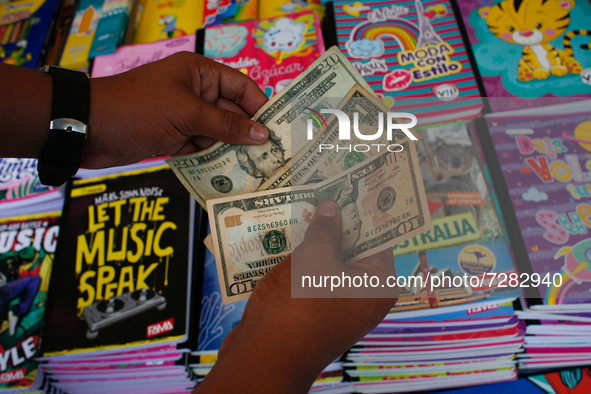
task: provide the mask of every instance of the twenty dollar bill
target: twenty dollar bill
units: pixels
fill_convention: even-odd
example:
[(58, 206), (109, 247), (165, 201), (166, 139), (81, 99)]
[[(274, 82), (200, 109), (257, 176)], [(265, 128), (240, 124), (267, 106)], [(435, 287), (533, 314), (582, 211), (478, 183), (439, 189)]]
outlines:
[(171, 158), (167, 162), (183, 184), (205, 209), (207, 200), (254, 192), (281, 167), (285, 165), (294, 153), (300, 150), (307, 142), (305, 135), (300, 138), (292, 138), (291, 127), (293, 122), (307, 116), (305, 110), (327, 97), (344, 97), (357, 83), (371, 93), (370, 87), (336, 46), (331, 48), (302, 73), (261, 108), (252, 119), (266, 126), (270, 131), (270, 139), (264, 145), (233, 145), (219, 142), (207, 150), (193, 154)]
[[(383, 153), (389, 149), (398, 150), (395, 144), (409, 136), (400, 129), (395, 129), (392, 133), (392, 140), (387, 140), (386, 123), (387, 113), (391, 110), (360, 85), (355, 85), (339, 103), (336, 109), (346, 114), (350, 120), (354, 120), (361, 134), (368, 136), (374, 135), (381, 129), (381, 135), (373, 141), (361, 140), (355, 133), (351, 133), (351, 138), (347, 140), (339, 140), (339, 121), (335, 115), (327, 116), (326, 125), (321, 120), (319, 129), (311, 140), (300, 150), (294, 153), (292, 159), (259, 187), (259, 191), (320, 182), (338, 174), (359, 163), (372, 157)], [(302, 129), (302, 122), (292, 124), (292, 135), (306, 135), (306, 130)], [(420, 134), (411, 129), (407, 131), (416, 138)], [(408, 123), (401, 119), (395, 119), (396, 123), (403, 124)]]

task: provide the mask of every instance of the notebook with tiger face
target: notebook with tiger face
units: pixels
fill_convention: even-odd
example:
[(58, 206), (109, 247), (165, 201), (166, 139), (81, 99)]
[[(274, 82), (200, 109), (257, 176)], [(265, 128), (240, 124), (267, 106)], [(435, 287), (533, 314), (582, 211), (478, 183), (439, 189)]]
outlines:
[(586, 0), (458, 0), (458, 4), (487, 96), (492, 97), (508, 97), (508, 100), (494, 100), (491, 105), (493, 111), (513, 109), (517, 107), (533, 107), (540, 103), (535, 98), (552, 96), (568, 98), (572, 97), (591, 96), (591, 4)]

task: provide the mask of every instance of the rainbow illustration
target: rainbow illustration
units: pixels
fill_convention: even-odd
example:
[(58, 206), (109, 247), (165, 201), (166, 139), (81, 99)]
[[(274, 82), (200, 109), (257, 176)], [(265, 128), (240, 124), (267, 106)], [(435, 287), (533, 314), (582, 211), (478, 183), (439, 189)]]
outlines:
[(390, 20), (379, 22), (367, 22), (356, 26), (351, 32), (350, 41), (359, 41), (365, 39), (374, 40), (389, 37), (394, 38), (398, 43), (401, 49), (406, 51), (415, 49), (419, 36), (419, 30), (418, 26), (405, 20), (400, 19), (398, 20)]
[(565, 255), (565, 264), (559, 273), (561, 277), (560, 286), (555, 286), (553, 280), (551, 286), (548, 287), (546, 294), (546, 301), (548, 305), (562, 304), (566, 294), (573, 285), (591, 281), (591, 239), (587, 239), (578, 243), (572, 247), (568, 246), (561, 248), (554, 257), (556, 259)]

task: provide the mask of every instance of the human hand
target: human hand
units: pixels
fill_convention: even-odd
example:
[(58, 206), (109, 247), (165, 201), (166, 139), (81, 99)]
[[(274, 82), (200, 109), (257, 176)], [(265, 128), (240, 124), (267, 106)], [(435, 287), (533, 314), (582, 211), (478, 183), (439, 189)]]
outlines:
[(182, 52), (111, 77), (91, 78), (91, 100), (88, 137), (85, 146), (81, 166), (85, 168), (98, 168), (130, 164), (154, 156), (164, 155), (169, 156), (189, 154), (208, 147), (218, 140), (234, 144), (263, 144), (268, 138), (268, 130), (249, 119), (268, 99), (252, 79), (238, 71), (197, 54)]
[[(338, 257), (341, 234), (340, 229), (340, 212), (337, 204), (331, 201), (324, 201), (318, 208), (307, 230), (304, 241), (288, 258), (278, 264), (259, 281), (246, 306), (242, 320), (224, 341), (218, 355), (218, 361), (208, 376), (196, 389), (195, 393), (241, 392), (248, 393), (307, 393), (313, 382), (327, 365), (336, 359), (381, 322), (397, 300), (398, 288), (378, 287), (340, 289), (334, 292), (326, 288), (301, 288), (301, 275), (319, 275), (378, 276), (383, 284), (386, 276), (396, 276), (391, 248), (352, 264), (345, 264)], [(355, 298), (329, 298), (325, 297), (359, 297)]]

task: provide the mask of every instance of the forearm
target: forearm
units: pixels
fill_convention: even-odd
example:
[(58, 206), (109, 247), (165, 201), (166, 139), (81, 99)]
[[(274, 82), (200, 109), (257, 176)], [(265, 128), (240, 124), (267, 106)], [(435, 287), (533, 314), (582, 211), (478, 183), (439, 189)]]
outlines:
[[(212, 394), (233, 392), (238, 393), (276, 394), (303, 394), (308, 393), (309, 389), (324, 367), (312, 357), (315, 353), (308, 343), (293, 343), (288, 332), (284, 328), (274, 333), (274, 338), (264, 334), (250, 333), (235, 331), (229, 337), (224, 350), (220, 352), (219, 359), (203, 382), (198, 385), (192, 394)], [(267, 327), (261, 325), (259, 329), (264, 332)], [(292, 327), (287, 330), (299, 329)]]
[[(198, 385), (193, 394), (211, 394), (231, 392), (267, 394), (305, 394), (324, 368), (338, 357), (350, 344), (344, 345), (328, 330), (324, 330), (318, 320), (319, 316), (309, 305), (310, 302), (319, 301), (324, 302), (328, 300), (292, 299), (288, 280), (291, 275), (291, 255), (282, 262), (270, 272), (257, 285), (257, 289), (250, 299), (240, 323), (225, 338), (220, 349), (217, 362), (204, 381)], [(326, 317), (331, 319), (327, 304)], [(277, 283), (284, 283), (278, 287), (273, 287)], [(268, 291), (261, 291), (260, 285)], [(269, 294), (270, 286), (275, 288)]]
[[(256, 127), (256, 122), (249, 119), (268, 99), (253, 80), (238, 71), (194, 53), (181, 52), (117, 75), (90, 79), (90, 97), (86, 139), (81, 164), (85, 168), (102, 168), (127, 165), (155, 156), (170, 156), (191, 154), (206, 148), (217, 140), (232, 144), (265, 144), (269, 131)], [(37, 158), (44, 146), (51, 118), (53, 82), (50, 74), (0, 63), (0, 157)]]
[(0, 157), (11, 157), (34, 158), (38, 157), (44, 145), (50, 120), (52, 87), (52, 80), (49, 74), (44, 73), (22, 67), (0, 64), (0, 92), (3, 96), (1, 100), (0, 111), (0, 137), (2, 141), (0, 145)]

